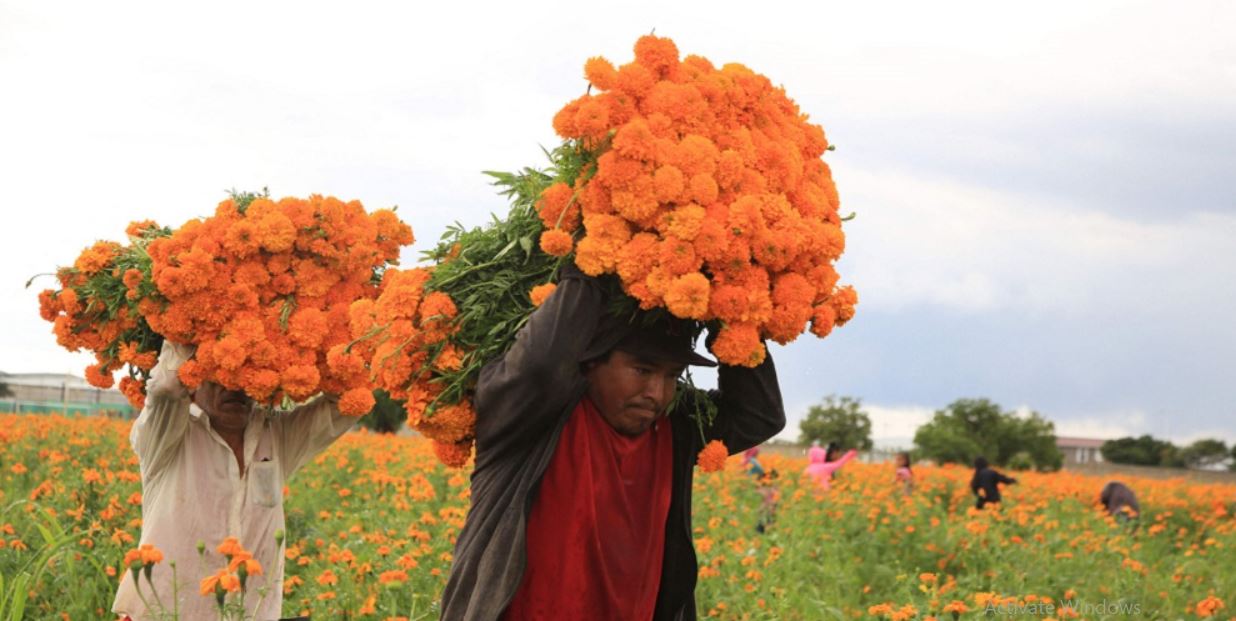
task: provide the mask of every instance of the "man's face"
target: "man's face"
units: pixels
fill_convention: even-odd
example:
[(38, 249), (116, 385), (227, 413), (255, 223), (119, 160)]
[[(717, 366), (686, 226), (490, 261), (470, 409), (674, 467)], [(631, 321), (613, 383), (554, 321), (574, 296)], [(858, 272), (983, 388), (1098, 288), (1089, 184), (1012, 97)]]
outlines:
[(683, 364), (648, 359), (616, 349), (605, 361), (596, 363), (584, 372), (588, 382), (588, 396), (597, 407), (604, 420), (619, 433), (630, 436), (638, 435), (648, 430), (654, 421), (665, 413), (674, 396), (678, 379), (686, 368)]
[(212, 425), (217, 429), (227, 429), (231, 430), (242, 429), (246, 426), (252, 405), (252, 400), (242, 391), (226, 389), (216, 383), (207, 381), (201, 384), (193, 396), (193, 400), (208, 416)]

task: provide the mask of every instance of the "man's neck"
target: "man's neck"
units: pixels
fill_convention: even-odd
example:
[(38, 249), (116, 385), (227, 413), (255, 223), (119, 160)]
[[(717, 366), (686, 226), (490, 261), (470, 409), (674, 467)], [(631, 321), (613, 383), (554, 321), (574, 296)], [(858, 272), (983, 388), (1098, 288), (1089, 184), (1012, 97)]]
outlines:
[(244, 444), (245, 428), (221, 428), (214, 425), (212, 419), (211, 427), (232, 450), (237, 461), (239, 471), (243, 474), (245, 466), (244, 457)]

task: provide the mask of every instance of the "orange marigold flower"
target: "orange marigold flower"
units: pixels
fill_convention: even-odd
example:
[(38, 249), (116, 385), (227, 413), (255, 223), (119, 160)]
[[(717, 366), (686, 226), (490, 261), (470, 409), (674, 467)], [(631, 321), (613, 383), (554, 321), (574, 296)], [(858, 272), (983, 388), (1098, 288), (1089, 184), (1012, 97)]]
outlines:
[(723, 364), (751, 367), (757, 366), (763, 362), (766, 353), (757, 328), (751, 323), (727, 324), (720, 331), (711, 348), (718, 360)]
[(152, 544), (141, 544), (138, 550), (140, 558), (143, 564), (151, 565), (156, 564), (162, 561), (164, 557), (162, 552)]
[(671, 313), (680, 318), (704, 319), (709, 309), (709, 297), (711, 288), (707, 277), (698, 272), (691, 272), (673, 279), (664, 297), (666, 306)]
[(88, 366), (85, 371), (86, 380), (93, 386), (104, 389), (112, 388), (115, 380), (114, 376), (109, 372), (104, 371), (102, 363)]
[(584, 67), (584, 73), (585, 77), (592, 85), (601, 90), (608, 90), (612, 88), (617, 77), (617, 71), (611, 62), (601, 57), (593, 57), (586, 61)]
[(1217, 612), (1225, 607), (1223, 600), (1213, 595), (1211, 595), (1196, 604), (1195, 610), (1196, 614), (1201, 617), (1209, 617), (1214, 616)]
[(574, 241), (569, 233), (559, 229), (548, 229), (543, 231), (540, 237), (540, 248), (549, 255), (558, 257), (565, 256), (570, 253), (574, 246)]
[(402, 583), (407, 581), (409, 577), (406, 571), (400, 570), (391, 570), (380, 573), (379, 577), (379, 583), (383, 584), (396, 583)]
[(969, 607), (962, 601), (957, 600), (953, 600), (943, 608), (943, 611), (947, 613), (952, 613), (961, 614), (969, 611)]
[(454, 468), (460, 468), (466, 465), (472, 454), (472, 448), (473, 440), (467, 440), (454, 443), (442, 442), (434, 439), (433, 446), (435, 454), (444, 465)]
[(363, 416), (372, 410), (376, 403), (376, 401), (371, 390), (363, 388), (354, 388), (343, 392), (340, 396), (338, 407), (341, 413), (350, 416)]
[(580, 216), (578, 205), (574, 204), (574, 190), (565, 183), (559, 182), (551, 185), (543, 190), (536, 204), (538, 214), (546, 229), (559, 228), (569, 232), (574, 230), (579, 224)]
[(238, 538), (234, 536), (229, 536), (217, 546), (216, 551), (220, 554), (229, 557), (239, 554), (246, 553)]
[(700, 452), (697, 458), (697, 463), (702, 472), (713, 472), (718, 471), (724, 468), (725, 461), (729, 454), (728, 450), (724, 443), (718, 440), (714, 440), (707, 443)]
[(532, 288), (530, 292), (530, 298), (533, 305), (539, 307), (556, 289), (556, 283), (545, 283), (547, 284), (538, 285)]
[(282, 386), (293, 400), (302, 401), (310, 397), (317, 392), (320, 380), (320, 375), (316, 366), (302, 365), (293, 365), (283, 370), (280, 376)]
[(151, 229), (157, 229), (158, 227), (157, 222), (150, 220), (143, 220), (139, 221), (132, 221), (126, 228), (126, 234), (130, 237), (140, 237), (145, 233)]
[(672, 67), (678, 64), (679, 53), (677, 48), (671, 39), (650, 35), (646, 35), (639, 38), (635, 45), (635, 51), (636, 61), (652, 70), (656, 71), (663, 75)]

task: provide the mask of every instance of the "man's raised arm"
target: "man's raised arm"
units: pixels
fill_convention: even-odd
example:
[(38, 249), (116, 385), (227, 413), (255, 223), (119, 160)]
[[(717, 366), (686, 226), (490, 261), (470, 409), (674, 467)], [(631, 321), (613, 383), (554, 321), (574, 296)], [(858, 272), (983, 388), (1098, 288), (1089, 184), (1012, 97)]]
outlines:
[(565, 407), (581, 380), (580, 359), (594, 336), (598, 321), (603, 311), (603, 294), (599, 282), (581, 273), (573, 266), (566, 266), (555, 290), (531, 315), (517, 334), (514, 343), (504, 356), (486, 365), (481, 372), (474, 400), (477, 416), (477, 454), (495, 455), (525, 444), (527, 439), (547, 430)]

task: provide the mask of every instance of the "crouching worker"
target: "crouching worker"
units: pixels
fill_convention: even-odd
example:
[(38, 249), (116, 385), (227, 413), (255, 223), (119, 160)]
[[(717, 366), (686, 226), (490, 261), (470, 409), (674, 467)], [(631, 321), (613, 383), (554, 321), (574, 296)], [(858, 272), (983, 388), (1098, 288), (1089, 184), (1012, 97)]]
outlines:
[(686, 326), (670, 320), (650, 326), (634, 326), (608, 316), (601, 283), (571, 267), (565, 270), (555, 291), (530, 317), (508, 352), (482, 369), (474, 400), (477, 417), (476, 459), (471, 485), (471, 508), (457, 540), (454, 563), (442, 600), (443, 620), (600, 619), (694, 619), (697, 564), (691, 533), (692, 469), (705, 440), (721, 439), (734, 454), (767, 440), (784, 427), (786, 417), (771, 356), (756, 368), (720, 367), (717, 390), (709, 393), (719, 412), (703, 439), (686, 392), (671, 411), (681, 375), (688, 365), (716, 366), (715, 362), (695, 353)]
[[(113, 611), (134, 621), (162, 618), (176, 610), (180, 619), (218, 619), (214, 594), (200, 594), (201, 581), (229, 565), (217, 548), (231, 537), (229, 548), (243, 547), (257, 563), (246, 563), (245, 618), (266, 621), (281, 617), (284, 546), (277, 536), (285, 527), (282, 491), (291, 474), (351, 428), (356, 419), (339, 414), (336, 397), (324, 396), (289, 413), (274, 415), (256, 407), (243, 392), (227, 390), (213, 382), (204, 382), (192, 395), (180, 382), (176, 371), (192, 354), (191, 348), (166, 342), (148, 385), (146, 404), (130, 431), (130, 441), (138, 457), (142, 484), (142, 524), (140, 544), (152, 544), (163, 552), (165, 562), (155, 567), (148, 583), (135, 584), (133, 573), (126, 571), (113, 604)], [(198, 542), (205, 544), (205, 554), (199, 557)], [(173, 586), (172, 561), (176, 567), (176, 581)]]

